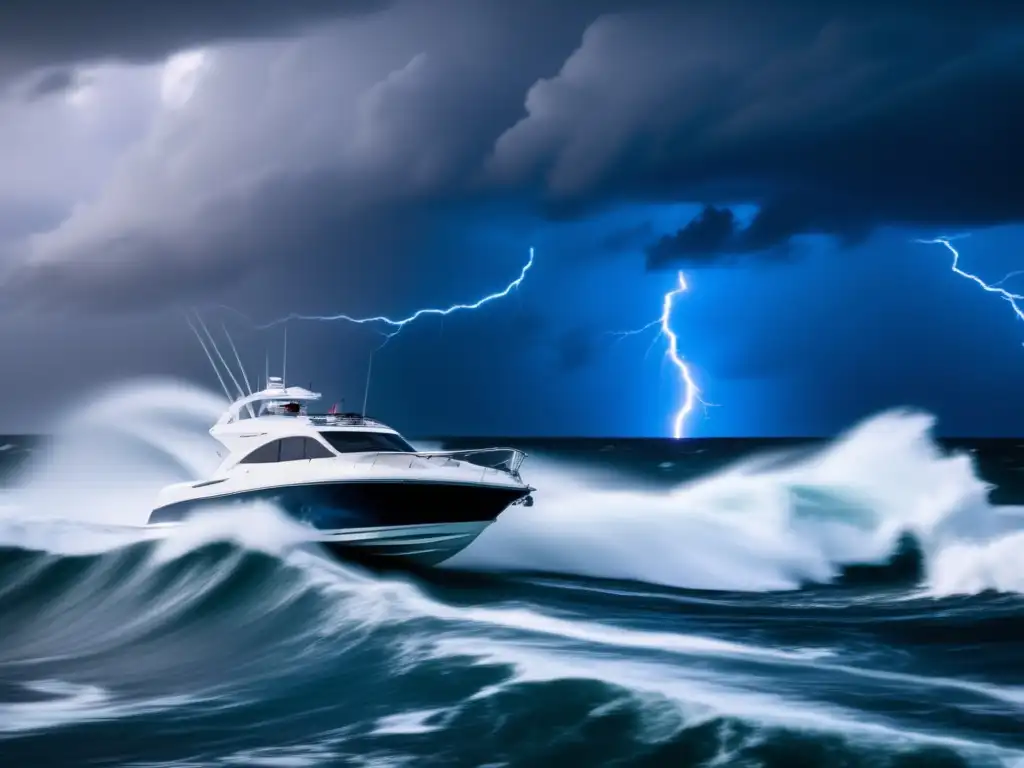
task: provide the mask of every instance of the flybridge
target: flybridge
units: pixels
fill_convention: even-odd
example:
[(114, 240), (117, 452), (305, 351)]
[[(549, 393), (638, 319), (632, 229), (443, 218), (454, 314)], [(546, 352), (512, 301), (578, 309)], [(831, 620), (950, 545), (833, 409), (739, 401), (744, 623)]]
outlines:
[[(194, 317), (186, 316), (186, 320), (201, 346), (227, 398), (232, 403), (215, 426), (222, 426), (239, 421), (267, 416), (307, 416), (306, 403), (321, 399), (322, 394), (300, 387), (287, 386), (286, 381), (287, 359), (287, 327), (283, 341), (282, 376), (270, 376), (268, 359), (265, 377), (265, 389), (254, 392), (233, 340), (227, 329), (223, 329), (228, 345), (237, 365), (239, 376), (235, 374), (208, 328), (196, 312)], [(321, 426), (342, 426), (390, 429), (387, 425), (358, 413), (340, 413), (335, 405), (327, 414), (314, 416), (315, 424)], [(229, 380), (234, 386), (234, 393), (228, 385)], [(367, 380), (367, 395), (369, 386), (369, 374)]]
[(252, 406), (258, 403), (263, 405), (258, 416), (273, 415), (304, 415), (304, 403), (321, 399), (321, 394), (301, 387), (284, 387), (279, 385), (244, 396), (233, 402), (221, 417), (217, 424), (224, 425), (244, 419), (243, 410), (248, 414), (248, 418), (258, 418)]

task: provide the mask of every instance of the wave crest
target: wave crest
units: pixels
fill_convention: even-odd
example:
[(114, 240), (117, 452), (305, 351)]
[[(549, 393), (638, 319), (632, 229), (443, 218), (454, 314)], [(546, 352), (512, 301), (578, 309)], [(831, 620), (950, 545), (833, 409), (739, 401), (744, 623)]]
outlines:
[(886, 566), (905, 554), (908, 540), (918, 549), (925, 585), (936, 595), (975, 593), (987, 590), (1024, 591), (1024, 575), (1012, 566), (1014, 543), (1024, 529), (1024, 516), (987, 504), (988, 486), (977, 477), (969, 454), (945, 454), (932, 439), (933, 416), (899, 409), (870, 418), (818, 451), (754, 457), (668, 492), (601, 487), (603, 478), (548, 458), (527, 467), (531, 483), (538, 487), (535, 506), (504, 516), (450, 564), (460, 568), (540, 571), (629, 580), (700, 590), (773, 591), (834, 582), (855, 566)]
[[(607, 474), (544, 456), (534, 456), (523, 471), (537, 490), (533, 508), (518, 507), (505, 514), (467, 550), (448, 563), (451, 568), (491, 571), (538, 571), (645, 582), (687, 589), (763, 592), (830, 583), (874, 567), (886, 567), (913, 542), (924, 584), (935, 595), (969, 594), (990, 590), (1024, 592), (1024, 575), (1014, 565), (1014, 552), (1024, 538), (1022, 510), (991, 507), (986, 501), (987, 487), (976, 475), (969, 454), (945, 454), (932, 439), (933, 416), (898, 409), (868, 419), (820, 449), (751, 457), (726, 469), (668, 491), (610, 484)], [(119, 528), (83, 533), (82, 525), (141, 526), (161, 485), (207, 474), (218, 463), (217, 447), (206, 431), (224, 406), (223, 400), (202, 389), (172, 381), (151, 381), (120, 386), (75, 409), (61, 424), (51, 448), (31, 463), (20, 487), (8, 494), (0, 513), (0, 542), (55, 551), (96, 551), (152, 536), (148, 533)], [(250, 509), (243, 520), (225, 516), (191, 528), (163, 545), (179, 554), (218, 538), (268, 552), (300, 543), (301, 534), (276, 522), (265, 535), (256, 522), (267, 518)], [(913, 570), (903, 559), (893, 575), (904, 581)]]

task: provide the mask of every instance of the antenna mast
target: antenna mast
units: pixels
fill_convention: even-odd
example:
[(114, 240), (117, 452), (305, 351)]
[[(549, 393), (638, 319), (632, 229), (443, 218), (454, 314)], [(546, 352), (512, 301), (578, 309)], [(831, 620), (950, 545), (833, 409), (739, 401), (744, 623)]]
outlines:
[(231, 393), (214, 359), (197, 327), (193, 322), (188, 313), (186, 311), (185, 318), (187, 323), (195, 335), (213, 369), (218, 380), (221, 385), (226, 397), (229, 401), (233, 400)]
[(247, 373), (241, 359), (236, 346), (231, 336), (226, 327), (226, 325), (222, 324), (222, 328), (237, 362), (244, 382), (247, 394), (252, 395), (253, 391), (247, 376)]
[(377, 350), (374, 350), (371, 354), (369, 359), (364, 394), (364, 399), (362, 409), (362, 415), (365, 419), (367, 411), (367, 405), (371, 379), (374, 356)]
[(287, 330), (288, 326), (285, 323), (284, 330), (283, 355), (282, 382), (283, 387), (287, 387), (287, 381), (286, 377), (287, 371), (287, 345), (288, 337)]

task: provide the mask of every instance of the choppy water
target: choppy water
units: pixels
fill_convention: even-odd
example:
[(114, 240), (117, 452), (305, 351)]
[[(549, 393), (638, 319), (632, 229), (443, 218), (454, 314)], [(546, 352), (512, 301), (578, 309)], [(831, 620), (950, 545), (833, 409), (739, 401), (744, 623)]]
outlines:
[(742, 766), (1024, 766), (1024, 509), (990, 506), (969, 454), (943, 452), (929, 439), (930, 417), (906, 413), (882, 414), (832, 442), (784, 456), (751, 457), (683, 483), (676, 476), (679, 447), (619, 460), (614, 447), (594, 455), (534, 452), (522, 471), (537, 490), (535, 507), (514, 509), (433, 578), (382, 577), (334, 563), (304, 542), (304, 533), (267, 506), (202, 519), (157, 539), (110, 526), (144, 521), (157, 486), (204, 472), (217, 461), (204, 430), (222, 406), (211, 394), (154, 382), (124, 389), (76, 411), (3, 499), (0, 515), (0, 764), (7, 766), (605, 765)]

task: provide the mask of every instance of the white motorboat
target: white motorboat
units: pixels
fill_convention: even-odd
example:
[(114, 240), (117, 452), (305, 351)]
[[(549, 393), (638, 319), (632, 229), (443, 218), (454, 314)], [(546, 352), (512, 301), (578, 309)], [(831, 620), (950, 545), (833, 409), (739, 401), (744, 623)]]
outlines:
[(268, 377), (266, 389), (235, 400), (209, 432), (229, 453), (212, 477), (199, 482), (178, 483), (164, 488), (147, 524), (158, 526), (176, 524), (198, 511), (213, 512), (227, 505), (263, 500), (272, 502), (291, 517), (315, 530), (314, 538), (333, 553), (345, 559), (403, 565), (436, 565), (466, 547), (509, 506), (532, 504), (532, 488), (522, 481), (518, 471), (526, 456), (521, 450), (506, 448), (433, 452), (416, 451), (395, 429), (362, 414), (344, 413), (308, 414), (307, 405), (322, 398), (320, 394), (300, 387), (287, 387), (281, 377)]

